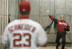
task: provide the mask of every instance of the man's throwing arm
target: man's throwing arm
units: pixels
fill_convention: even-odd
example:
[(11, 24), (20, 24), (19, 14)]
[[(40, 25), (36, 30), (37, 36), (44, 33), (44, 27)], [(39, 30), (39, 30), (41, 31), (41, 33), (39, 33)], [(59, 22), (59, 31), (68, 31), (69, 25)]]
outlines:
[(54, 21), (56, 24), (58, 20), (53, 16), (52, 15), (48, 15), (50, 19)]

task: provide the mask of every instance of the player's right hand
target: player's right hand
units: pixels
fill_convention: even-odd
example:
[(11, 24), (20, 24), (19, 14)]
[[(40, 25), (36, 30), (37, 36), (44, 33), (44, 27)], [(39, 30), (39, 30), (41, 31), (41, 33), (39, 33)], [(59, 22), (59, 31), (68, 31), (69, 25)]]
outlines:
[(50, 14), (48, 14), (48, 16), (53, 16)]

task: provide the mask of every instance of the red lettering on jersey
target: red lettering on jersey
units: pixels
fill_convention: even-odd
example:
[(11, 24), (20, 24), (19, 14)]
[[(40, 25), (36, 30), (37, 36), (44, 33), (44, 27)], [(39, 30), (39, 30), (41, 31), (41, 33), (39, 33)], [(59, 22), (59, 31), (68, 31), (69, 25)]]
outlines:
[(8, 28), (9, 31), (12, 32), (16, 30), (27, 30), (33, 32), (34, 32), (36, 28), (30, 25), (26, 24), (17, 24), (19, 25), (15, 25)]
[(10, 28), (14, 28), (13, 27), (12, 25), (11, 27), (7, 29), (11, 32), (13, 32), (13, 29)]
[(26, 36), (30, 37), (29, 38), (25, 40), (29, 43), (27, 44), (22, 45), (25, 47), (30, 47), (31, 45), (31, 35), (29, 33), (25, 33), (27, 34), (24, 34), (24, 38)]
[(28, 25), (26, 25), (24, 29), (26, 30), (30, 30), (32, 26)]
[[(25, 33), (21, 35), (20, 33), (14, 33), (13, 36), (14, 37), (18, 36), (19, 38), (13, 40), (13, 47), (31, 47), (31, 34), (29, 33)], [(16, 42), (20, 42), (22, 39), (23, 38), (25, 37), (29, 37), (25, 39), (27, 41), (23, 41), (28, 43), (29, 44), (23, 43), (16, 44)]]
[(33, 26), (32, 32), (34, 32), (36, 28), (34, 27)]
[(14, 26), (15, 30), (22, 30), (22, 25), (16, 25)]
[(19, 39), (14, 39), (13, 42), (14, 47), (19, 47), (23, 46), (19, 43), (20, 44), (16, 44), (17, 41), (21, 41), (21, 34), (17, 33), (19, 34), (13, 34), (14, 38), (15, 36), (19, 36)]

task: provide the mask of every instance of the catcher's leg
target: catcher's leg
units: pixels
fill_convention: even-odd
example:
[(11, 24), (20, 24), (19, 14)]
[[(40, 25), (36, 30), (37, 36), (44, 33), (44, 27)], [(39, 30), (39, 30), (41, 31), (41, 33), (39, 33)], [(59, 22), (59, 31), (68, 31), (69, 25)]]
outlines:
[(66, 41), (66, 35), (63, 35), (62, 40), (62, 49), (64, 49)]
[(56, 44), (56, 49), (58, 49), (58, 48), (60, 44), (59, 39), (60, 41), (61, 36), (58, 32), (57, 34), (56, 40), (57, 46)]

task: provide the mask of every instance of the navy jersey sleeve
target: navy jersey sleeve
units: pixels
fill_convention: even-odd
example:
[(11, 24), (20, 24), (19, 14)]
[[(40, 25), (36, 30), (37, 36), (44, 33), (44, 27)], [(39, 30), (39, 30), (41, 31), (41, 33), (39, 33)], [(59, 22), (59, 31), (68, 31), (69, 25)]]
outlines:
[(57, 21), (58, 21), (55, 17), (53, 20), (57, 25)]

